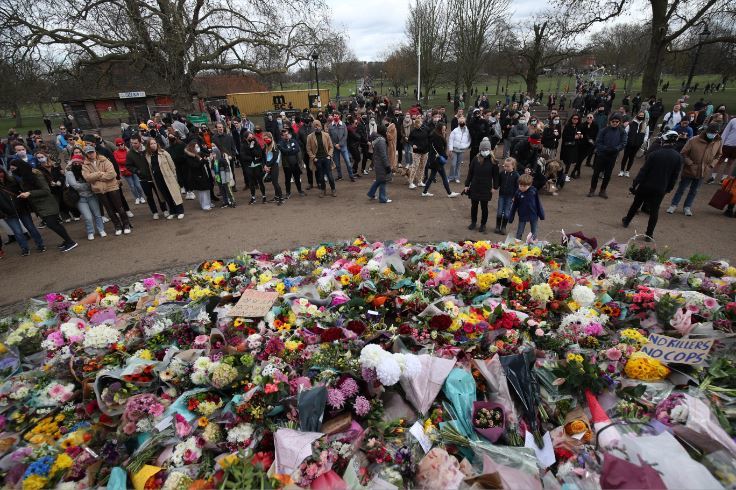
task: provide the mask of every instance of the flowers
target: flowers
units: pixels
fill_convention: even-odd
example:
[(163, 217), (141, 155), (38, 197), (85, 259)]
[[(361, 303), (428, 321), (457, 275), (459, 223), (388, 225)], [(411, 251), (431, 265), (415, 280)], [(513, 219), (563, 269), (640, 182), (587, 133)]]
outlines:
[(582, 307), (587, 307), (593, 304), (595, 300), (595, 294), (589, 287), (582, 285), (576, 285), (572, 291), (572, 297), (575, 302)]
[(473, 422), (475, 427), (482, 429), (494, 428), (500, 426), (503, 422), (503, 411), (499, 408), (494, 408), (490, 409), (486, 408), (477, 409)]
[(89, 329), (84, 336), (83, 346), (86, 348), (97, 349), (105, 349), (120, 341), (120, 333), (117, 329), (105, 324), (100, 324), (102, 325), (95, 326)]
[(530, 289), (530, 295), (532, 299), (540, 303), (546, 303), (554, 297), (554, 293), (552, 289), (548, 283), (542, 283), (533, 285)]
[(641, 352), (635, 352), (629, 359), (625, 367), (625, 373), (629, 378), (645, 381), (655, 381), (664, 379), (669, 375), (670, 371), (666, 366), (657, 360)]
[(385, 386), (391, 386), (397, 383), (402, 376), (408, 379), (415, 377), (421, 369), (421, 364), (416, 356), (412, 354), (392, 354), (385, 351), (379, 346), (375, 344), (367, 344), (361, 351), (359, 362), (361, 366), (364, 370), (374, 370), (379, 382)]

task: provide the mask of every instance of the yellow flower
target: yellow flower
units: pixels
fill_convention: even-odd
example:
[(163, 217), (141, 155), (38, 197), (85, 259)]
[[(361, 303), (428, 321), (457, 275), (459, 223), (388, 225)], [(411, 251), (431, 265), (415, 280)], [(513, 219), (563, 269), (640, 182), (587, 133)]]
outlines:
[(177, 299), (179, 293), (176, 289), (172, 288), (168, 288), (165, 292), (165, 295), (168, 301), (173, 301)]
[(233, 323), (233, 326), (237, 328), (241, 327), (245, 322), (245, 321), (243, 318), (239, 317), (235, 319)]
[(339, 279), (340, 281), (343, 286), (346, 286), (350, 284), (351, 278), (349, 275), (345, 274), (344, 274), (339, 277)]
[(146, 349), (140, 349), (135, 353), (135, 357), (146, 360), (151, 360), (153, 359), (153, 355), (150, 350)]
[(73, 463), (73, 461), (71, 457), (65, 453), (61, 453), (56, 459), (51, 468), (50, 473), (52, 476), (59, 472), (71, 467)]
[(39, 475), (33, 474), (23, 480), (22, 485), (23, 490), (41, 490), (47, 485), (48, 479)]
[(197, 423), (200, 428), (202, 428), (206, 427), (209, 423), (209, 421), (207, 417), (201, 416), (203, 417), (198, 418), (198, 419)]
[(236, 272), (238, 268), (238, 266), (234, 263), (230, 262), (227, 266), (228, 271), (232, 273)]
[(511, 269), (507, 267), (503, 267), (503, 268), (499, 270), (496, 274), (499, 280), (500, 279), (506, 279), (510, 278), (512, 274), (512, 270)]
[(275, 288), (276, 292), (280, 295), (283, 295), (285, 291), (285, 286), (283, 282), (280, 282), (276, 284)]
[(325, 247), (324, 246), (320, 246), (316, 251), (315, 254), (318, 259), (320, 259), (326, 255), (327, 251)]
[(290, 351), (294, 351), (294, 350), (298, 349), (301, 344), (301, 342), (293, 340), (289, 340), (285, 342), (285, 348)]
[(364, 241), (360, 238), (356, 238), (353, 243), (354, 246), (360, 246), (364, 244)]
[(223, 457), (219, 462), (220, 467), (224, 469), (226, 469), (230, 466), (236, 464), (238, 461), (238, 455), (237, 453), (233, 453)]
[(283, 322), (277, 328), (278, 331), (289, 331), (291, 330), (291, 326), (289, 323)]
[(72, 307), (72, 311), (76, 314), (79, 315), (84, 313), (86, 309), (85, 305), (79, 304), (77, 304)]
[(568, 303), (568, 307), (573, 311), (577, 311), (579, 308), (579, 304), (573, 300), (570, 300)]
[(443, 284), (441, 285), (440, 285), (438, 289), (440, 294), (443, 296), (445, 296), (449, 295), (451, 291), (450, 288)]
[(270, 281), (273, 277), (272, 273), (269, 271), (268, 271), (261, 273), (259, 276), (259, 284), (264, 284)]
[(659, 361), (641, 352), (635, 352), (628, 361), (625, 367), (625, 373), (630, 378), (646, 381), (654, 381), (666, 378), (671, 371)]

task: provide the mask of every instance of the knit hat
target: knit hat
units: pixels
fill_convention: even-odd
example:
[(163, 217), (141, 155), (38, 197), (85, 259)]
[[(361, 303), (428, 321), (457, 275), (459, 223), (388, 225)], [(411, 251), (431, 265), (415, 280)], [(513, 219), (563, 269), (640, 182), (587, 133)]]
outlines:
[(720, 125), (717, 123), (713, 123), (708, 124), (706, 131), (707, 132), (712, 133), (716, 133), (720, 132)]
[(119, 137), (115, 139), (115, 145), (120, 145), (124, 144), (124, 139)]
[(620, 113), (614, 113), (610, 118), (609, 120), (611, 121), (616, 120), (621, 121), (622, 119), (622, 117)]
[(479, 151), (489, 151), (493, 148), (491, 148), (491, 144), (487, 137), (484, 137), (479, 146)]

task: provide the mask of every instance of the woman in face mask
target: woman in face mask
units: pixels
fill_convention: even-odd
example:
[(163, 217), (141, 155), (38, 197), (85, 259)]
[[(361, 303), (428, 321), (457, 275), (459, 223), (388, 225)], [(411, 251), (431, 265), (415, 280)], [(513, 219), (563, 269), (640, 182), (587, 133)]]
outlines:
[(431, 171), (428, 179), (426, 179), (422, 197), (430, 197), (434, 195), (428, 192), (438, 173), (441, 176), (443, 185), (448, 197), (453, 198), (459, 196), (459, 193), (451, 191), (445, 169), (448, 160), (447, 149), (447, 145), (445, 141), (445, 124), (438, 124), (432, 132), (430, 136), (430, 146), (429, 167)]
[(488, 203), (492, 198), (492, 189), (498, 189), (499, 185), (499, 168), (491, 153), (491, 145), (489, 139), (484, 137), (479, 146), (479, 153), (470, 163), (468, 174), (466, 179), (464, 192), (467, 193), (471, 200), (471, 223), (468, 227), (469, 231), (475, 229), (478, 215), (478, 209), (479, 205), (481, 209), (481, 218), (479, 232), (484, 233), (486, 229), (486, 225), (488, 217)]
[(95, 236), (95, 227), (98, 232), (100, 237), (106, 237), (107, 235), (104, 229), (104, 224), (98, 199), (82, 175), (82, 165), (84, 160), (83, 155), (75, 153), (72, 156), (65, 173), (66, 185), (76, 190), (80, 197), (77, 206), (83, 216), (88, 240), (94, 240)]
[(555, 117), (550, 124), (545, 127), (542, 132), (542, 143), (544, 156), (548, 158), (557, 158), (557, 152), (562, 131), (559, 117)]
[(639, 111), (636, 118), (630, 121), (626, 128), (627, 138), (627, 142), (623, 153), (623, 157), (621, 161), (621, 168), (618, 177), (629, 177), (631, 168), (638, 151), (647, 141), (649, 136), (649, 129), (645, 122), (645, 116), (643, 111)]
[(77, 222), (79, 219), (79, 212), (75, 209), (68, 207), (63, 199), (63, 192), (65, 181), (64, 170), (53, 162), (44, 150), (34, 152), (35, 157), (38, 162), (38, 168), (43, 174), (46, 179), (50, 189), (60, 208), (60, 216), (65, 223), (71, 222), (72, 218)]
[(202, 210), (205, 211), (210, 211), (212, 207), (210, 196), (211, 185), (209, 160), (202, 157), (209, 154), (209, 151), (203, 148), (195, 141), (191, 141), (185, 148), (184, 152), (185, 156), (184, 161), (189, 174), (189, 188), (196, 193)]
[(275, 144), (271, 133), (264, 133), (264, 153), (265, 165), (264, 170), (266, 174), (270, 174), (270, 178), (274, 189), (275, 195), (273, 199), (280, 206), (282, 205), (284, 200), (282, 194), (282, 190), (279, 183), (280, 165), (281, 156), (278, 148)]

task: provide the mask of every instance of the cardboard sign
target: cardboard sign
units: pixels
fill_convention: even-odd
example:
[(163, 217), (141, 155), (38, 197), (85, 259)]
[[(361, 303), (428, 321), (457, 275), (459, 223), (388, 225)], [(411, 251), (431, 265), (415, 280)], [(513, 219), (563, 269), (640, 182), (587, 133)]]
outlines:
[(674, 363), (696, 365), (704, 362), (715, 340), (716, 339), (702, 339), (674, 338), (659, 334), (651, 333), (648, 338), (648, 343), (640, 350), (644, 353), (664, 363)]
[(230, 311), (228, 315), (232, 317), (242, 317), (257, 318), (264, 317), (270, 310), (274, 302), (278, 297), (278, 292), (266, 292), (249, 289), (244, 291), (236, 304)]

